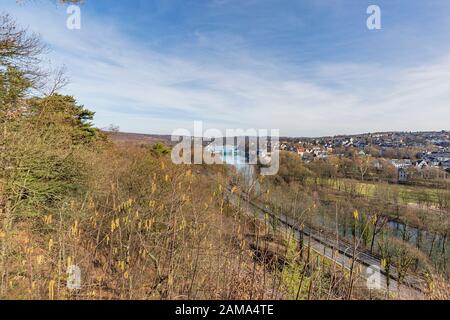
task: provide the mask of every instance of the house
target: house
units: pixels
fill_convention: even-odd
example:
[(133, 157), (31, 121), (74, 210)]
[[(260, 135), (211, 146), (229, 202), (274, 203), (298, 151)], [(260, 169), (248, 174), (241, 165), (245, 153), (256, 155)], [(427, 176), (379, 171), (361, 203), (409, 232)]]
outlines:
[(441, 153), (437, 155), (436, 159), (440, 162), (445, 162), (450, 161), (450, 153)]
[(415, 167), (419, 170), (421, 170), (429, 167), (428, 163), (424, 160), (420, 160), (422, 161), (418, 161), (415, 165)]
[(406, 169), (404, 168), (399, 168), (398, 171), (398, 182), (401, 183), (406, 183), (408, 180), (408, 174)]
[(346, 140), (342, 142), (342, 146), (347, 147), (353, 146), (354, 140), (353, 138), (350, 138), (350, 140)]
[(372, 166), (376, 169), (378, 170), (382, 170), (383, 168), (383, 166), (378, 159), (374, 159), (372, 162)]
[(398, 169), (402, 168), (404, 169), (408, 168), (412, 166), (412, 161), (410, 159), (406, 159), (400, 160), (395, 159), (391, 160), (391, 162), (394, 166), (394, 167)]
[(449, 170), (450, 168), (450, 161), (445, 161), (447, 162), (442, 162), (441, 165), (444, 170)]
[(319, 147), (314, 147), (311, 151), (311, 152), (316, 159), (325, 159), (329, 156), (328, 155), (326, 150), (323, 150)]
[(314, 160), (314, 158), (313, 154), (305, 152), (303, 156), (302, 155), (302, 160), (307, 163), (312, 162), (310, 161)]
[(305, 148), (301, 147), (297, 147), (297, 154), (301, 157), (303, 157), (304, 153), (305, 155), (306, 150)]

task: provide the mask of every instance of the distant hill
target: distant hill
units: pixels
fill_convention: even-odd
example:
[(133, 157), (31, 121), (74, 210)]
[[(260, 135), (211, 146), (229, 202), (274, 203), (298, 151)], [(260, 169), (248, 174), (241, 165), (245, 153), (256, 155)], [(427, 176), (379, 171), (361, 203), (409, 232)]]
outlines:
[(171, 139), (171, 135), (163, 135), (141, 134), (134, 133), (116, 132), (105, 132), (115, 142), (119, 144), (145, 144), (152, 145), (158, 143), (163, 143), (167, 145), (172, 145)]

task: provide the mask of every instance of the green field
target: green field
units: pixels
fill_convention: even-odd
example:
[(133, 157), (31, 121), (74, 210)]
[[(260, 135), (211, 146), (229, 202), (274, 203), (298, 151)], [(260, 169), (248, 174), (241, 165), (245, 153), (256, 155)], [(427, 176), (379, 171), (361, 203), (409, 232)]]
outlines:
[[(427, 203), (433, 205), (438, 205), (449, 202), (450, 198), (450, 190), (402, 185), (398, 185), (382, 183), (379, 184), (348, 179), (319, 179), (318, 181), (320, 185), (331, 188), (334, 190), (366, 197), (386, 197), (390, 199), (395, 200), (402, 204), (416, 204)], [(309, 179), (306, 183), (311, 184), (315, 183), (315, 179)]]

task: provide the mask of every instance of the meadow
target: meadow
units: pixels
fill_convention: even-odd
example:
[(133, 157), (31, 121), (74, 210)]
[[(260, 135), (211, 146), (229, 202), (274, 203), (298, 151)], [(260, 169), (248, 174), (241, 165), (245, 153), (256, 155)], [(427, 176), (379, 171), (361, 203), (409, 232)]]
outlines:
[[(342, 178), (336, 179), (320, 179), (320, 184), (338, 191), (351, 192), (360, 196), (374, 198), (380, 191), (382, 189), (390, 194), (394, 194), (398, 196), (397, 201), (402, 204), (406, 205), (410, 204), (414, 205), (427, 204), (439, 208), (445, 200), (450, 199), (450, 190), (426, 187), (397, 184), (378, 183), (370, 182), (365, 182)], [(311, 184), (316, 182), (311, 179), (307, 182)]]

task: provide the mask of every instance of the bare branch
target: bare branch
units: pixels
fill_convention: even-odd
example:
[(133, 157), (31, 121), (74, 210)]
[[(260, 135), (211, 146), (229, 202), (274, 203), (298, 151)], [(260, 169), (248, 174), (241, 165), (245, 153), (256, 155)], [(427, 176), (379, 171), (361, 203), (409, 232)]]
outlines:
[(15, 21), (8, 14), (0, 15), (0, 65), (4, 67), (6, 66), (13, 67), (23, 72), (33, 78), (39, 73), (36, 67), (41, 61), (41, 56), (47, 49), (45, 45), (43, 44), (39, 35), (33, 33), (29, 33), (27, 29), (18, 27)]
[(36, 88), (43, 96), (47, 97), (52, 95), (56, 93), (63, 88), (68, 85), (69, 81), (67, 74), (67, 69), (65, 65), (55, 68), (49, 68), (47, 72), (41, 75), (41, 80)]

